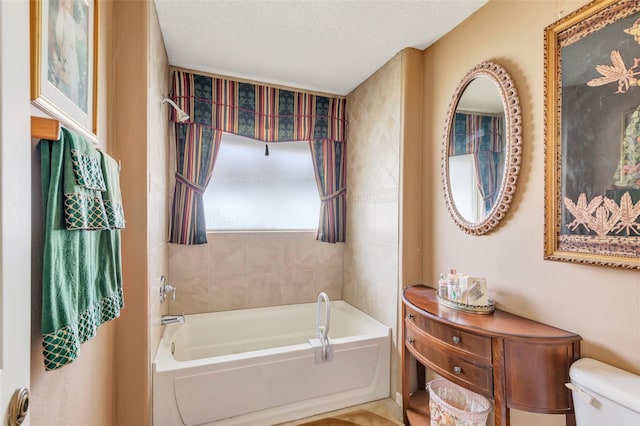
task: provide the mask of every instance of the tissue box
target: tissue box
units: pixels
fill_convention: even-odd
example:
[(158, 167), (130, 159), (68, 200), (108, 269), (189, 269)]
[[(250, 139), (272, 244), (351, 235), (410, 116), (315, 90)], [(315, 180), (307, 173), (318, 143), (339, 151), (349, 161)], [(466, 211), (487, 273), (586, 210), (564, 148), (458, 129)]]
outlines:
[(469, 277), (467, 280), (467, 286), (466, 290), (467, 300), (467, 304), (472, 305), (485, 305), (489, 304), (489, 298), (488, 296), (486, 279), (478, 277)]

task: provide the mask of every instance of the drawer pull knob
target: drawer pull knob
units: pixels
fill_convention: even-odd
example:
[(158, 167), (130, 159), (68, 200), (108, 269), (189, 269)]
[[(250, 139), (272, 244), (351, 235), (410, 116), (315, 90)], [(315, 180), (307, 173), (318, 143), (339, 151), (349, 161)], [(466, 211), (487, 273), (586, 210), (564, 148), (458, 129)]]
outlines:
[(454, 344), (458, 344), (461, 343), (461, 338), (458, 336), (454, 336), (453, 335), (452, 340)]
[(410, 313), (408, 313), (407, 316), (408, 319), (412, 319), (413, 321), (414, 317), (414, 314)]
[(461, 374), (462, 370), (462, 368), (458, 366), (454, 366), (453, 371), (456, 375), (457, 375)]
[(409, 344), (413, 346), (415, 341), (413, 338), (409, 338), (408, 341)]

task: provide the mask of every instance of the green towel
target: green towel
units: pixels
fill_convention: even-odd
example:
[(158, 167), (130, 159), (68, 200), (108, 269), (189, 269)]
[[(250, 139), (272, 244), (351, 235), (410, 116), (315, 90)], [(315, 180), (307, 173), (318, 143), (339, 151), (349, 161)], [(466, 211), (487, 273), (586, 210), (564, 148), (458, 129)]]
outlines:
[[(73, 182), (69, 183), (69, 169), (74, 169), (70, 146), (76, 146), (83, 141), (81, 137), (63, 128), (60, 141), (41, 140), (38, 145), (41, 156), (42, 182), (44, 209), (44, 235), (42, 301), (42, 326), (45, 369), (50, 370), (62, 367), (78, 357), (81, 344), (95, 336), (98, 326), (104, 322), (117, 318), (123, 305), (120, 241), (120, 230), (69, 230), (65, 224), (65, 209), (66, 189), (73, 188), (72, 193), (79, 193), (78, 187), (91, 191), (96, 191), (82, 186), (71, 176)], [(89, 145), (83, 146), (88, 150), (93, 147)]]
[(68, 137), (65, 144), (64, 177), (63, 175), (65, 221), (67, 229), (103, 230), (108, 228), (108, 222), (107, 215), (101, 194), (106, 188), (101, 166), (101, 154), (92, 144), (81, 137)]
[(105, 184), (105, 191), (102, 195), (103, 200), (108, 222), (109, 229), (120, 229), (125, 227), (125, 223), (119, 181), (119, 166), (116, 161), (105, 153), (100, 153), (102, 159), (101, 163)]

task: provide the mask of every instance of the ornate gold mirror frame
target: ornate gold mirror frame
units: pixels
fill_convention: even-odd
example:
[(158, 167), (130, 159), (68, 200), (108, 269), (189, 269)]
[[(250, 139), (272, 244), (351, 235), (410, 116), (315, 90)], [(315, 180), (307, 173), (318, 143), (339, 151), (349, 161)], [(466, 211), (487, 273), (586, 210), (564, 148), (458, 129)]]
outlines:
[[(448, 109), (443, 138), (442, 139), (441, 176), (445, 201), (450, 214), (456, 225), (468, 234), (481, 235), (489, 232), (497, 227), (508, 211), (512, 201), (515, 190), (521, 162), (522, 137), (520, 101), (514, 83), (507, 71), (500, 65), (489, 62), (483, 62), (472, 68), (462, 79), (455, 90)], [(497, 192), (488, 206), (484, 215), (476, 221), (465, 218), (456, 204), (452, 192), (452, 185), (450, 181), (450, 152), (453, 141), (454, 123), (461, 98), (471, 83), (482, 78), (489, 80), (493, 83), (502, 103), (502, 111), (504, 115), (503, 136), (501, 140), (501, 149), (504, 154), (503, 159), (499, 162), (503, 165), (498, 172), (501, 176)]]
[(638, 85), (640, 70), (640, 3), (636, 0), (596, 0), (547, 27), (545, 33), (545, 235), (544, 259), (634, 269), (640, 269), (640, 89)]

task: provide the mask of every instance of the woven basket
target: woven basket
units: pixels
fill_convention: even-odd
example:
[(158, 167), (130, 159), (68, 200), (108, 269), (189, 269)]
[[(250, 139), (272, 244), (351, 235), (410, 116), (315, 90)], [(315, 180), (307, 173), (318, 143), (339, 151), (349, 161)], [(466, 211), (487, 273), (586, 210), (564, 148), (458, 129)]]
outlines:
[(427, 383), (430, 399), (429, 405), (431, 416), (430, 426), (486, 426), (488, 415), (491, 410), (491, 402), (486, 398), (444, 379), (437, 379)]

